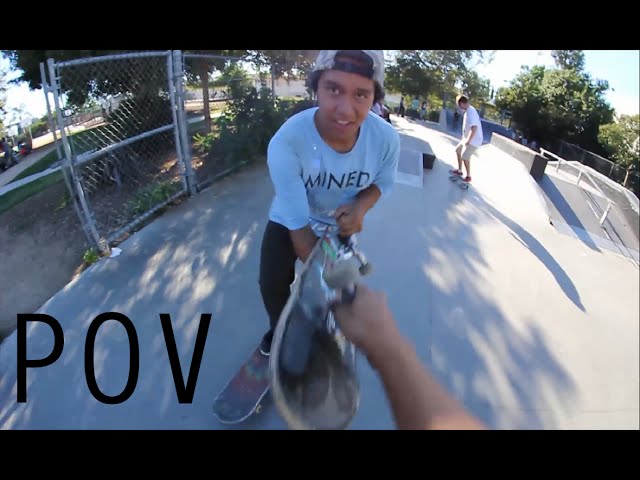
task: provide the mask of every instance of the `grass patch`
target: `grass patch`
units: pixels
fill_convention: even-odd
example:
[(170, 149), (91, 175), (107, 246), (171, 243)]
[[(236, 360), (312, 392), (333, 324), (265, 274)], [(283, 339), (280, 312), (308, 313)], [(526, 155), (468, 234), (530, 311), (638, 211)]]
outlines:
[(135, 217), (144, 213), (159, 204), (167, 200), (176, 193), (181, 190), (182, 186), (179, 182), (167, 181), (146, 186), (136, 193), (135, 197), (127, 203), (127, 208), (131, 217)]
[(0, 196), (0, 215), (19, 203), (45, 189), (55, 184), (64, 180), (62, 172), (58, 171), (54, 173), (40, 178), (34, 181)]
[(55, 149), (42, 158), (32, 165), (24, 170), (9, 183), (12, 183), (21, 179), (41, 172), (46, 170), (54, 163), (58, 161), (58, 157)]
[[(82, 153), (97, 148), (101, 148), (100, 137), (100, 129), (106, 129), (106, 125), (93, 128), (68, 135), (69, 142), (76, 153)], [(43, 171), (48, 169), (51, 165), (59, 160), (56, 150), (54, 149), (38, 161), (26, 169), (13, 179), (11, 183)]]
[(96, 248), (91, 248), (89, 249), (88, 249), (84, 252), (83, 259), (86, 264), (90, 265), (98, 261), (100, 256)]

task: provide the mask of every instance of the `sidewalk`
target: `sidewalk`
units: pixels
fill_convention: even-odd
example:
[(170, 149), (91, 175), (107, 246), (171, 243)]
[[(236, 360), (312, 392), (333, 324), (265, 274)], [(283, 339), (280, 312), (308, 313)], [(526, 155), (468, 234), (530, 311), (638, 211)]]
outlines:
[(4, 191), (3, 187), (7, 186), (12, 180), (25, 170), (45, 156), (51, 151), (55, 150), (55, 146), (52, 144), (40, 148), (40, 149), (33, 151), (19, 163), (5, 171), (0, 173), (0, 192)]
[[(481, 148), (481, 158), (474, 163), (474, 184), (465, 192), (449, 181), (447, 171), (455, 164), (454, 137), (396, 118), (392, 119), (403, 136), (403, 154), (427, 144), (438, 157), (433, 170), (424, 170), (422, 186), (398, 182), (391, 197), (374, 208), (366, 219), (360, 242), (375, 271), (367, 284), (385, 291), (403, 333), (414, 343), (421, 359), (455, 396), (492, 428), (516, 429), (609, 428), (639, 428), (638, 320), (638, 270), (626, 258), (605, 250), (595, 251), (580, 241), (558, 232), (548, 222), (548, 211), (537, 185), (518, 163), (496, 154), (489, 145)], [(260, 242), (273, 190), (265, 166), (257, 166), (231, 177), (170, 211), (122, 244), (122, 255), (98, 262), (44, 305), (40, 312), (54, 316), (62, 326), (65, 344), (61, 357), (52, 366), (27, 369), (27, 404), (16, 404), (16, 333), (0, 344), (0, 429), (112, 429), (221, 429), (212, 413), (213, 398), (260, 339), (267, 325), (257, 284)], [(92, 397), (85, 380), (84, 353), (87, 328), (95, 316), (108, 311), (125, 314), (135, 325), (140, 349), (140, 371), (134, 394), (121, 405), (104, 405)], [(123, 326), (108, 321), (98, 331), (94, 358), (97, 383), (105, 394), (115, 396), (124, 390), (129, 369), (129, 343)], [(170, 313), (184, 378), (188, 373), (201, 313), (213, 314), (192, 404), (178, 403), (159, 315)], [(361, 405), (353, 429), (394, 429), (394, 423), (381, 383), (364, 359), (360, 357)], [(51, 352), (53, 336), (48, 326), (35, 322), (28, 325), (27, 358), (44, 358)], [(272, 404), (266, 404), (259, 415), (236, 429), (286, 429)]]

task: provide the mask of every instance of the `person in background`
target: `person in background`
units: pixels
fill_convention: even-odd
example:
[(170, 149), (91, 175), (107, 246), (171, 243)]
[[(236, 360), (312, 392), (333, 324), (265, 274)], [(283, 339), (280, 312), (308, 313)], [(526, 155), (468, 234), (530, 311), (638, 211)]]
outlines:
[(477, 111), (469, 102), (468, 98), (464, 95), (458, 95), (456, 98), (456, 105), (464, 112), (463, 119), (463, 135), (461, 140), (458, 144), (455, 149), (458, 161), (458, 169), (449, 171), (452, 174), (463, 176), (462, 165), (464, 161), (466, 176), (461, 180), (469, 184), (472, 180), (471, 173), (471, 158), (483, 143), (483, 134), (482, 123)]

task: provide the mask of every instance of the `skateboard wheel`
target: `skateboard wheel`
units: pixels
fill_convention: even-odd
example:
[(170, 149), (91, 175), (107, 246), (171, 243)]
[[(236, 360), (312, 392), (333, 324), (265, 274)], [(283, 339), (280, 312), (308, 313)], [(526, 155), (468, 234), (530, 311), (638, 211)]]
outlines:
[(366, 263), (359, 268), (360, 273), (362, 276), (366, 276), (370, 274), (372, 272), (373, 268), (371, 264), (370, 263)]

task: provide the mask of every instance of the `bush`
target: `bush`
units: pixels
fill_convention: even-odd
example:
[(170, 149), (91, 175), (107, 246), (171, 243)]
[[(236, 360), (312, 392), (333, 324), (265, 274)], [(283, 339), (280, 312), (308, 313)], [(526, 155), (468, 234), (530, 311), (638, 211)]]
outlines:
[(213, 143), (211, 151), (216, 157), (222, 158), (225, 163), (230, 166), (245, 162), (251, 162), (261, 155), (265, 155), (269, 141), (273, 135), (285, 120), (284, 112), (274, 107), (269, 88), (264, 88), (259, 92), (254, 88), (244, 88), (240, 86), (232, 86), (232, 97), (222, 115), (214, 122), (218, 131), (218, 136)]
[(316, 102), (312, 100), (302, 100), (296, 102), (292, 105), (288, 111), (287, 118), (303, 111), (310, 108), (317, 106)]
[(440, 118), (440, 111), (438, 110), (432, 110), (428, 112), (427, 120), (433, 122), (439, 122)]
[(420, 112), (417, 110), (410, 108), (406, 108), (405, 112), (405, 116), (409, 118), (415, 119), (419, 119), (420, 117)]
[(49, 132), (49, 126), (47, 121), (43, 119), (39, 119), (31, 124), (31, 133), (34, 138), (42, 136)]
[(215, 129), (213, 133), (194, 136), (194, 142), (197, 149), (206, 155), (211, 155), (223, 161), (228, 167), (266, 157), (267, 148), (270, 140), (287, 118), (308, 108), (314, 107), (315, 103), (309, 100), (294, 101), (290, 100), (278, 100), (274, 106), (270, 88), (263, 88), (259, 91), (252, 87), (231, 86), (231, 99), (222, 115), (214, 121)]

